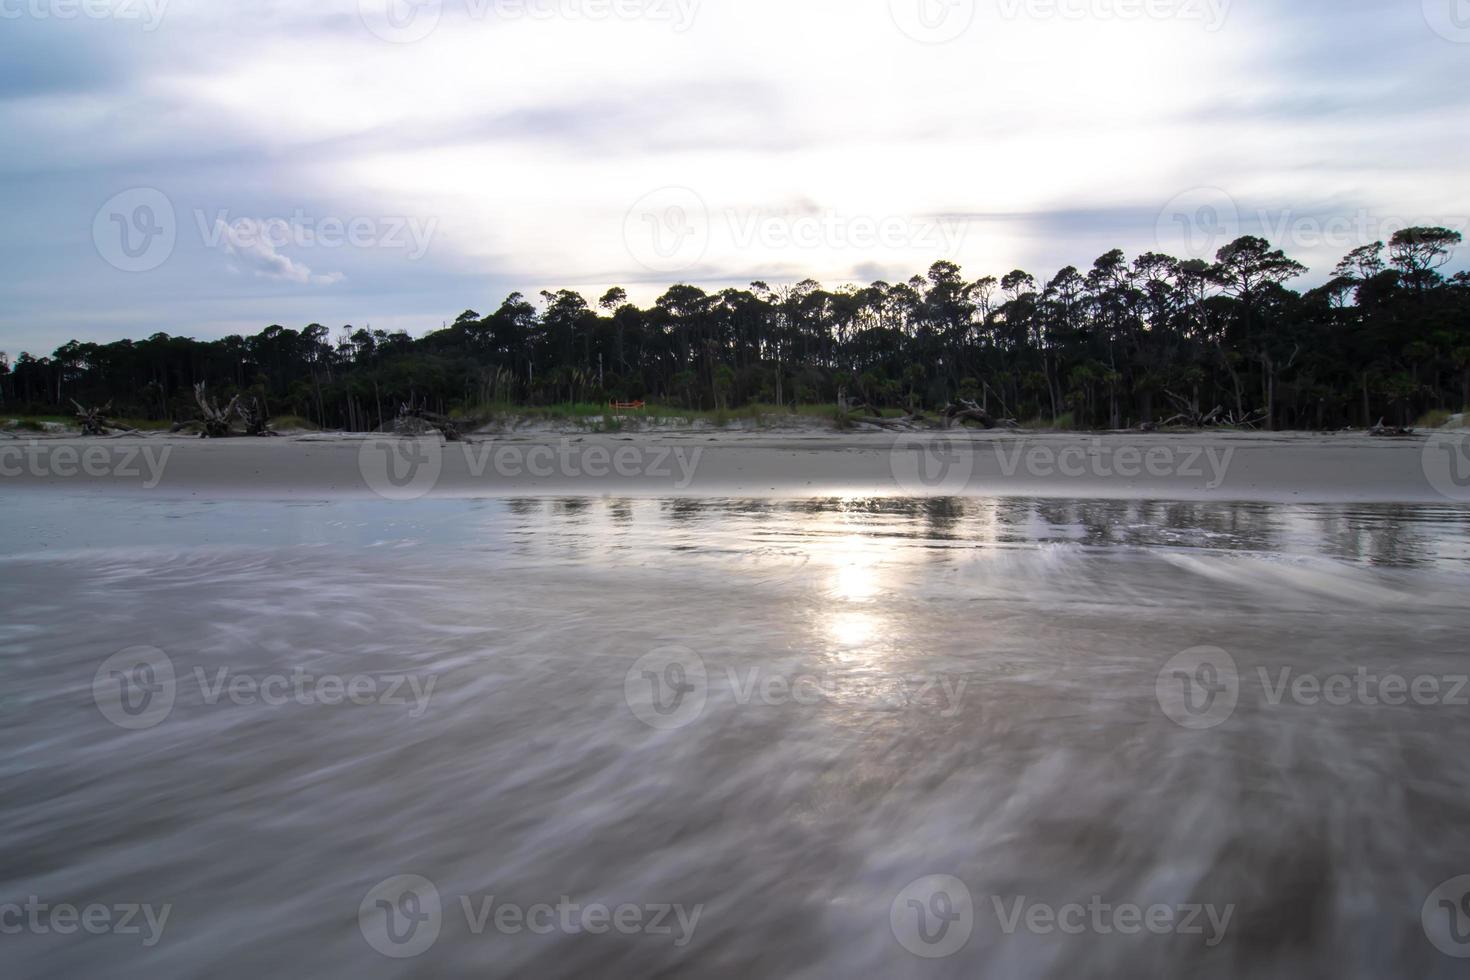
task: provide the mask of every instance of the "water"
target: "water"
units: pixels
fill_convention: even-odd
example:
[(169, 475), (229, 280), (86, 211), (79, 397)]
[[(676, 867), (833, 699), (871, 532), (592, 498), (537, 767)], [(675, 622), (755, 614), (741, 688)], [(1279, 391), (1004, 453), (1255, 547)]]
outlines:
[[(586, 500), (289, 504), (15, 496), (7, 498), (0, 561), (1, 903), (97, 906), (97, 934), (0, 911), (7, 976), (432, 976), (754, 974), (801, 976), (1465, 976), (1467, 963), (1439, 951), (1429, 934), (1459, 951), (1441, 884), (1470, 872), (1470, 690), (1452, 690), (1470, 668), (1465, 649), (1470, 513), (1464, 509), (1039, 501), (774, 501)], [(1389, 705), (1385, 676), (1438, 685)], [(1118, 915), (1125, 906), (1162, 908), (1152, 930)], [(1353, 688), (1330, 702), (1310, 685), (1341, 674)], [(624, 906), (623, 929), (582, 910)], [(1047, 929), (1047, 908), (1081, 931)]]

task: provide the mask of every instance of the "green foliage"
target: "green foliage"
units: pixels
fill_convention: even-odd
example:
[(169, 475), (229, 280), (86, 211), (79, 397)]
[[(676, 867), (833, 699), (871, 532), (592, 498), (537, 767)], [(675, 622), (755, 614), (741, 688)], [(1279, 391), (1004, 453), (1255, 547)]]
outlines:
[(1436, 429), (1445, 427), (1451, 423), (1452, 419), (1457, 419), (1454, 428), (1465, 428), (1470, 427), (1467, 423), (1466, 409), (1456, 413), (1445, 409), (1435, 409), (1422, 415), (1415, 424), (1415, 428), (1430, 429)]

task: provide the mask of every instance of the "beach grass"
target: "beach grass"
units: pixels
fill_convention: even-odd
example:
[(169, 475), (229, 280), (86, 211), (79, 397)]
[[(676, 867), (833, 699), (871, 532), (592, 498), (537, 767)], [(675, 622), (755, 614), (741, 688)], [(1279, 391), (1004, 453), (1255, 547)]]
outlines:
[(1450, 426), (1462, 428), (1467, 427), (1467, 413), (1470, 409), (1463, 409), (1458, 413), (1443, 409), (1437, 409), (1429, 412), (1419, 418), (1415, 424), (1415, 428), (1428, 429), (1435, 429)]

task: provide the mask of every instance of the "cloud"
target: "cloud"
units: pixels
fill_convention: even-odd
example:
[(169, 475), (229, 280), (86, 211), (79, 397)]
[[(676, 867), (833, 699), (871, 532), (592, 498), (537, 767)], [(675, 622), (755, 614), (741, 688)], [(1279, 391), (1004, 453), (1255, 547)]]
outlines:
[[(1365, 213), (1375, 238), (1388, 218), (1470, 214), (1461, 146), (1470, 115), (1457, 96), (1470, 80), (1469, 49), (1433, 33), (1417, 1), (1305, 0), (1290, 4), (1234, 4), (1216, 33), (1187, 20), (1047, 17), (1026, 3), (1009, 19), (989, 4), (971, 31), (943, 46), (920, 45), (897, 29), (887, 0), (703, 0), (688, 31), (658, 20), (586, 19), (569, 3), (550, 6), (556, 16), (493, 16), (497, 5), (448, 3), (435, 32), (414, 44), (385, 43), (365, 28), (357, 0), (192, 1), (167, 3), (156, 31), (137, 21), (24, 17), (0, 23), (0, 214), (0, 348), (163, 331), (239, 331), (251, 323), (351, 320), (431, 328), (468, 306), (482, 309), (510, 291), (573, 286), (591, 295), (621, 283), (645, 303), (678, 278), (712, 289), (751, 282), (902, 280), (947, 257), (975, 276), (1022, 267), (1041, 277), (1119, 246), (1132, 254), (1155, 247), (1168, 202), (1202, 188), (1219, 188), (1238, 204), (1240, 231), (1270, 229), (1320, 280), (1340, 247), (1301, 233)], [(174, 256), (149, 274), (127, 275), (105, 265), (91, 240), (96, 207), (128, 188), (155, 188), (170, 199), (181, 220)], [(298, 238), (228, 235), (188, 214), (348, 216), (434, 228), (433, 251), (385, 247), (332, 248)], [(637, 202), (666, 188), (688, 188), (708, 205), (710, 244), (687, 269), (653, 272), (635, 256), (626, 223)], [(854, 228), (893, 221), (920, 227), (937, 217), (967, 229), (954, 253), (919, 239), (883, 249), (853, 243)], [(830, 213), (837, 229), (806, 247), (746, 234), (752, 215), (805, 229)]]
[(285, 222), (238, 219), (228, 223), (218, 219), (215, 228), (217, 238), (223, 242), (227, 254), (238, 263), (237, 267), (265, 279), (313, 285), (333, 285), (343, 281), (346, 276), (342, 273), (314, 274), (311, 268), (280, 253), (277, 249), (292, 237), (294, 229)]

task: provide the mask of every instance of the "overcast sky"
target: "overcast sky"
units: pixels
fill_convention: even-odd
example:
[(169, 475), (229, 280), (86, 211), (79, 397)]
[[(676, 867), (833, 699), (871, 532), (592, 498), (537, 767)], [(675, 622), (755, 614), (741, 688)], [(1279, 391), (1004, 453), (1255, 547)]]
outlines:
[(163, 332), (207, 337), (316, 322), (424, 332), (468, 307), (487, 314), (512, 290), (576, 287), (593, 300), (613, 284), (645, 302), (676, 280), (712, 287), (816, 278), (826, 284), (904, 279), (942, 258), (959, 262), (970, 279), (1022, 268), (1043, 279), (1069, 263), (1084, 269), (1108, 248), (1204, 256), (1238, 233), (1264, 234), (1313, 269), (1302, 285), (1318, 283), (1346, 249), (1418, 222), (1464, 228), (1470, 215), (1470, 0), (592, 0), (251, 0), (0, 0), (0, 205), (0, 351), (47, 353), (68, 339), (105, 340)]

